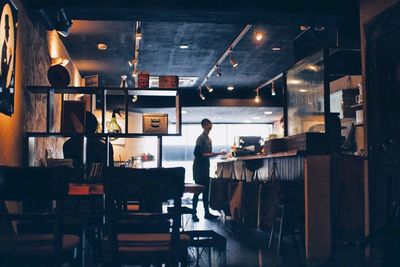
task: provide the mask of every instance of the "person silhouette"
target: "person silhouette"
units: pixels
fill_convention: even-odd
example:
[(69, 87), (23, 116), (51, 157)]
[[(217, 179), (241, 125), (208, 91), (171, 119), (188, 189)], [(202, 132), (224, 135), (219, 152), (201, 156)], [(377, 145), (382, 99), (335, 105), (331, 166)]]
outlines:
[[(105, 142), (98, 137), (88, 136), (87, 140), (86, 157), (86, 163), (107, 163), (107, 146)], [(74, 136), (69, 139), (63, 144), (63, 151), (65, 159), (74, 159), (74, 166), (78, 167), (83, 165), (83, 136)], [(85, 134), (94, 134), (97, 128), (98, 122), (95, 116), (90, 112), (86, 112), (85, 117)], [(109, 143), (109, 166), (114, 166), (113, 155), (113, 147), (111, 143)]]
[[(210, 179), (209, 175), (210, 163), (210, 158), (213, 157), (226, 154), (225, 152), (216, 153), (212, 151), (212, 142), (210, 138), (209, 139), (209, 134), (212, 128), (212, 122), (208, 119), (204, 119), (200, 122), (203, 129), (203, 133), (197, 138), (194, 153), (195, 158), (193, 164), (193, 176), (195, 183), (199, 184), (204, 186), (203, 195), (203, 203), (205, 214), (204, 218), (212, 220), (217, 218), (219, 216), (212, 215), (209, 210), (208, 196), (209, 194), (209, 185)], [(192, 220), (197, 223), (200, 220), (197, 216), (197, 206), (200, 193), (195, 193), (193, 197), (193, 209)]]

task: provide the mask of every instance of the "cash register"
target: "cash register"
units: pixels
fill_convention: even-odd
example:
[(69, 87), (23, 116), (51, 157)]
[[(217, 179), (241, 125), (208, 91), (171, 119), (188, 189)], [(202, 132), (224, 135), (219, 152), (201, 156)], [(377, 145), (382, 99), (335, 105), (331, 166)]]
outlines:
[(256, 155), (257, 154), (262, 151), (263, 145), (262, 147), (263, 142), (262, 138), (259, 136), (236, 136), (234, 139), (234, 143), (236, 150), (235, 152), (234, 150), (233, 156), (237, 157), (242, 156)]

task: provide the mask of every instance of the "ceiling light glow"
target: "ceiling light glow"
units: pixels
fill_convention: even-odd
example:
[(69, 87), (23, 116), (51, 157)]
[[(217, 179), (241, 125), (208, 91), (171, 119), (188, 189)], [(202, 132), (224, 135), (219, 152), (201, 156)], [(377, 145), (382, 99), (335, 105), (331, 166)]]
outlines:
[(291, 79), (290, 79), (286, 82), (289, 84), (294, 85), (298, 85), (302, 83), (301, 80)]
[(186, 44), (182, 44), (178, 47), (180, 47), (180, 49), (188, 49), (189, 47), (190, 46)]
[(271, 111), (265, 111), (264, 114), (267, 115), (271, 115), (274, 113)]
[(261, 101), (261, 97), (259, 96), (259, 92), (257, 89), (256, 94), (256, 96), (254, 100), (256, 103), (262, 102)]
[(281, 51), (282, 48), (279, 46), (276, 45), (272, 47), (271, 50), (274, 51)]
[(231, 91), (234, 90), (234, 86), (229, 86), (228, 85), (227, 90)]
[(97, 46), (98, 50), (107, 50), (107, 44), (103, 43), (98, 43)]
[(276, 95), (276, 90), (275, 89), (274, 82), (272, 82), (271, 95), (274, 96)]
[(255, 34), (255, 38), (257, 41), (261, 41), (262, 40), (264, 36), (262, 32), (256, 32)]

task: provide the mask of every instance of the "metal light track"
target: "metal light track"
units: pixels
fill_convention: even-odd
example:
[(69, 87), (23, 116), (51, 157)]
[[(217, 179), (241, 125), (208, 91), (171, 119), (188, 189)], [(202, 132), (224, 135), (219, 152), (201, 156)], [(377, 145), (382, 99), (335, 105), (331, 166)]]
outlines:
[(214, 64), (211, 69), (207, 74), (206, 76), (199, 86), (199, 88), (200, 88), (205, 85), (207, 81), (212, 75), (217, 68), (217, 66), (220, 66), (221, 64), (229, 54), (235, 47), (238, 43), (244, 36), (252, 26), (252, 25), (249, 24), (244, 27), (244, 28), (232, 43), (221, 56)]

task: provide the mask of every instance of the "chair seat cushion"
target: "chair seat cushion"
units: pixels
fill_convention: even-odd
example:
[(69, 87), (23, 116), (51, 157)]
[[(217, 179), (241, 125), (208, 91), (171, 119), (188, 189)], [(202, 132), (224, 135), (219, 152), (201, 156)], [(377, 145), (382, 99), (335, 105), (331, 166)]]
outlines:
[[(0, 235), (0, 254), (18, 255), (25, 256), (41, 256), (50, 254), (54, 253), (54, 249), (53, 242), (54, 235), (46, 234), (25, 234), (21, 235)], [(63, 251), (68, 251), (73, 249), (79, 246), (80, 242), (79, 236), (73, 235), (63, 235)]]

